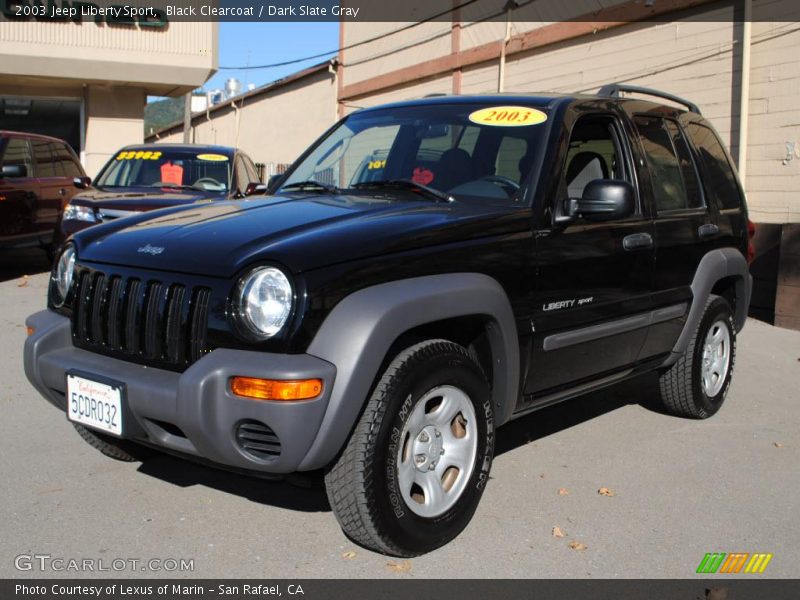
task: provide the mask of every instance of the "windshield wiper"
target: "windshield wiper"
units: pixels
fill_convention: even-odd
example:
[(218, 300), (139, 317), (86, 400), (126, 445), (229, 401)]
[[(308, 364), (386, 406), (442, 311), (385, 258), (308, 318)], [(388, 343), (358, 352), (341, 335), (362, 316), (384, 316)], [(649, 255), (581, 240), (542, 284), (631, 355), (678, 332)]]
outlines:
[(279, 189), (283, 191), (294, 189), (301, 190), (314, 189), (323, 191), (328, 193), (335, 194), (339, 193), (340, 190), (335, 186), (314, 180), (308, 180), (286, 184)]
[(454, 197), (447, 193), (409, 179), (393, 179), (391, 180), (372, 181), (356, 183), (352, 187), (356, 189), (364, 189), (375, 188), (380, 189), (393, 188), (406, 190), (419, 193), (435, 200), (449, 203), (455, 201)]

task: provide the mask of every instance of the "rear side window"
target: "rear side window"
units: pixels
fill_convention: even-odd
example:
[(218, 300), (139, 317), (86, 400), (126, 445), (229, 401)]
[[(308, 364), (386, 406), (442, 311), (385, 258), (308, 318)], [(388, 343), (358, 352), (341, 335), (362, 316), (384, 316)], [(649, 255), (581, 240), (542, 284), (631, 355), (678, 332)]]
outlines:
[(28, 176), (32, 176), (32, 162), (27, 141), (23, 139), (13, 138), (9, 138), (0, 162), (0, 166), (5, 166), (20, 165), (25, 167)]
[(741, 204), (741, 194), (732, 167), (725, 151), (717, 135), (708, 127), (695, 123), (691, 123), (686, 126), (686, 131), (698, 153), (702, 172), (704, 176), (704, 187), (707, 197), (715, 199), (717, 206), (721, 209), (739, 208)]
[(47, 142), (34, 141), (32, 145), (37, 167), (36, 173), (37, 177), (43, 178), (60, 176), (55, 170), (51, 149), (51, 144)]
[(56, 165), (55, 168), (57, 174), (63, 176), (71, 178), (82, 176), (81, 169), (73, 157), (67, 146), (63, 144), (54, 144), (52, 148)]
[[(646, 156), (653, 187), (654, 200), (657, 212), (698, 208), (703, 206), (696, 173), (686, 143), (677, 127), (671, 132), (663, 118), (638, 115), (634, 119)], [(680, 151), (676, 150), (676, 141)]]

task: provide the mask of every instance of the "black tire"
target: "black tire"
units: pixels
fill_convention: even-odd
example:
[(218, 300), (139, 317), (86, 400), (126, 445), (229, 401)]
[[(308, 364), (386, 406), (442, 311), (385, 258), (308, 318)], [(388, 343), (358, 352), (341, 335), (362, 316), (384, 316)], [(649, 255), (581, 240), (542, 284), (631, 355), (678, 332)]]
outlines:
[[(702, 318), (690, 341), (686, 351), (675, 364), (661, 374), (659, 381), (660, 397), (666, 410), (674, 415), (688, 418), (703, 419), (713, 416), (722, 406), (729, 388), (734, 368), (736, 351), (736, 332), (731, 307), (723, 297), (711, 296), (708, 301)], [(711, 327), (717, 323), (722, 323), (728, 330), (730, 343), (727, 373), (719, 391), (712, 396), (707, 394), (702, 383), (702, 374), (704, 343)]]
[[(442, 546), (457, 536), (471, 520), (489, 477), (494, 448), (494, 415), (489, 386), (481, 368), (463, 346), (444, 340), (428, 340), (408, 348), (395, 357), (380, 379), (342, 454), (326, 474), (325, 481), (329, 502), (340, 525), (347, 536), (360, 545), (385, 554), (406, 557), (416, 556)], [(467, 395), (476, 415), (477, 447), (471, 473), (454, 505), (435, 518), (423, 518), (409, 509), (399, 487), (396, 467), (399, 438), (418, 401), (430, 391), (444, 385), (456, 387)]]
[(114, 459), (125, 462), (130, 462), (141, 461), (156, 453), (154, 450), (138, 444), (129, 440), (119, 439), (90, 429), (76, 423), (72, 423), (79, 435), (90, 445), (98, 450), (103, 454)]

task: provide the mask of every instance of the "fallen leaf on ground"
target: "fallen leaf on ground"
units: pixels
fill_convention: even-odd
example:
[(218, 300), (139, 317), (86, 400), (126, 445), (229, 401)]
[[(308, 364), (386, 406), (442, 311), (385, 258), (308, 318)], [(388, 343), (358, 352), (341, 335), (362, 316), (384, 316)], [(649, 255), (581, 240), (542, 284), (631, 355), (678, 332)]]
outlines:
[(347, 560), (351, 560), (355, 558), (358, 554), (354, 551), (347, 551), (342, 554), (342, 558)]
[(552, 536), (557, 538), (561, 538), (565, 537), (565, 533), (563, 532), (559, 526), (554, 526), (552, 530)]
[(587, 549), (589, 547), (584, 544), (580, 542), (576, 541), (572, 541), (567, 545), (572, 549), (578, 551), (583, 551)]
[(406, 560), (398, 563), (396, 562), (390, 562), (386, 565), (389, 570), (400, 573), (410, 571), (412, 566), (410, 561)]
[(774, 442), (773, 444), (776, 448), (780, 448), (783, 447), (783, 444), (779, 442)]
[(29, 276), (25, 274), (22, 278), (21, 282), (17, 284), (17, 287), (23, 287), (27, 286), (29, 281)]
[(565, 488), (559, 488), (558, 490), (558, 494), (563, 496), (564, 495), (569, 495), (569, 490)]
[(598, 490), (598, 494), (602, 496), (612, 497), (615, 496), (615, 492), (612, 490), (606, 487), (602, 487)]

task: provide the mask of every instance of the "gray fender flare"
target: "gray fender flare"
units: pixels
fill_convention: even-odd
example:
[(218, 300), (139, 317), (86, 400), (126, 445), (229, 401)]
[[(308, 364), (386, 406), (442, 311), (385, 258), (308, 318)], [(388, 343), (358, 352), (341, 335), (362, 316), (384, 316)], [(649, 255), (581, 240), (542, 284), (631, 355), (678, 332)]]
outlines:
[(715, 284), (726, 277), (735, 277), (736, 305), (734, 319), (737, 333), (743, 328), (747, 317), (752, 287), (752, 279), (746, 259), (740, 251), (734, 248), (721, 248), (708, 252), (700, 261), (691, 285), (693, 300), (683, 329), (665, 366), (673, 364), (685, 351), (693, 334), (702, 318), (707, 301)]
[(314, 443), (300, 465), (300, 470), (311, 470), (326, 466), (343, 447), (364, 405), (384, 357), (396, 339), (411, 328), (441, 320), (460, 316), (479, 315), (487, 317), (487, 331), (494, 360), (492, 386), (497, 426), (508, 420), (517, 400), (520, 373), (518, 336), (511, 306), (505, 291), (496, 280), (486, 275), (473, 273), (454, 273), (413, 278), (377, 285), (355, 292), (338, 303), (324, 321), (306, 352), (336, 365), (336, 378), (326, 412)]

